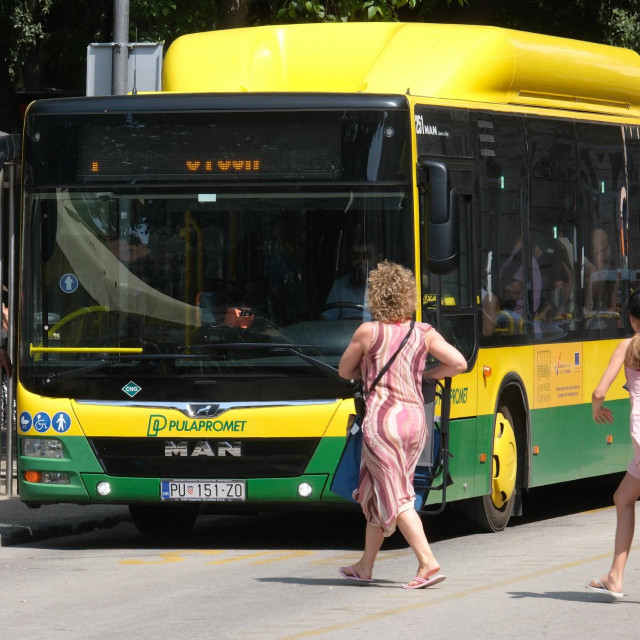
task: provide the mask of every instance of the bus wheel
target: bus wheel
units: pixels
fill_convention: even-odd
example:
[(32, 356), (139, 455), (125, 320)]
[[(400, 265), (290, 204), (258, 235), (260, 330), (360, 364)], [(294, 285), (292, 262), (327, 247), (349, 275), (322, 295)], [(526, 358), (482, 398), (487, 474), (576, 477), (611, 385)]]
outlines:
[(193, 528), (198, 514), (197, 511), (176, 505), (145, 505), (131, 504), (129, 508), (133, 522), (141, 533), (149, 535), (161, 535), (182, 534), (187, 533)]
[(501, 406), (496, 414), (493, 431), (491, 493), (487, 495), (463, 501), (458, 504), (464, 516), (470, 520), (481, 530), (491, 532), (502, 531), (506, 526), (512, 513), (516, 491), (517, 469), (517, 445), (511, 412), (506, 406)]

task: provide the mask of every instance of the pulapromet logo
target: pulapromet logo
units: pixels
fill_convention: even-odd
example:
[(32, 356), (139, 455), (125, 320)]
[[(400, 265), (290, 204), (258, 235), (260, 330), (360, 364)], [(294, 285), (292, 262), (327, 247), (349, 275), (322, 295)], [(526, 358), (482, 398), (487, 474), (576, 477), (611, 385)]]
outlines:
[(151, 415), (149, 419), (147, 435), (153, 437), (157, 437), (160, 433), (164, 436), (174, 433), (198, 432), (196, 433), (207, 432), (214, 433), (243, 432), (247, 421), (245, 420), (229, 420), (195, 419), (168, 420), (164, 415)]

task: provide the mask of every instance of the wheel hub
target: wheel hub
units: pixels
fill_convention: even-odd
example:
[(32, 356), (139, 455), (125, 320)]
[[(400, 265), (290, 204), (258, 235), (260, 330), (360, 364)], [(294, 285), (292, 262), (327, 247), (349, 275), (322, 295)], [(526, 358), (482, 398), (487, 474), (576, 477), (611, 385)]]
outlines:
[(496, 508), (501, 508), (510, 498), (515, 488), (517, 468), (517, 453), (515, 435), (512, 425), (502, 413), (497, 412), (494, 428), (493, 459), (492, 493), (491, 498)]

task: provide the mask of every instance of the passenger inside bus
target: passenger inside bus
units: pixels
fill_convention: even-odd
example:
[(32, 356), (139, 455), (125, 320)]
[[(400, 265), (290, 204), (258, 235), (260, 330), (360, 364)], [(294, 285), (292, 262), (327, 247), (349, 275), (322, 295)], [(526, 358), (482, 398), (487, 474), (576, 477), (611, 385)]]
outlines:
[[(483, 322), (483, 335), (487, 336), (495, 333), (518, 334), (524, 332), (524, 286), (522, 262), (522, 237), (519, 231), (516, 231), (511, 251), (501, 265), (498, 272), (498, 295), (489, 289), (483, 291), (482, 300)], [(536, 259), (532, 254), (531, 261), (531, 270), (533, 302), (533, 314), (537, 311), (540, 305), (542, 281), (539, 265)]]
[(614, 254), (614, 244), (605, 229), (601, 227), (597, 227), (592, 230), (591, 245), (591, 260), (585, 258), (586, 294), (585, 306), (587, 311), (597, 311), (616, 312), (619, 283)]
[(561, 240), (557, 238), (551, 241), (549, 248), (543, 251), (539, 243), (536, 243), (532, 251), (533, 256), (537, 260), (541, 276), (541, 292), (540, 305), (536, 317), (544, 322), (549, 322), (553, 320), (563, 320), (569, 312), (569, 304), (572, 290), (573, 274), (571, 264), (565, 246)]

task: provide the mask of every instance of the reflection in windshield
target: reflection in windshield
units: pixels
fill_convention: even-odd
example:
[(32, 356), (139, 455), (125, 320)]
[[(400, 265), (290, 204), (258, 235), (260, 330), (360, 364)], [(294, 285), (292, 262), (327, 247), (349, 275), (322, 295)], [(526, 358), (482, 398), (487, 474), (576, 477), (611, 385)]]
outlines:
[(356, 327), (366, 315), (364, 282), (367, 271), (385, 257), (412, 266), (410, 207), (403, 188), (327, 191), (317, 188), (312, 192), (279, 193), (254, 190), (212, 193), (164, 193), (130, 194), (61, 190), (33, 195), (31, 229), (24, 250), (30, 256), (31, 308), (23, 319), (25, 340), (43, 351), (23, 359), (38, 367), (72, 369), (100, 357), (82, 349), (141, 347), (146, 354), (201, 354), (201, 358), (169, 361), (156, 369), (172, 375), (191, 373), (216, 376), (224, 372), (266, 371), (273, 367), (314, 369), (294, 354), (274, 349), (202, 349), (207, 345), (266, 343), (302, 345), (304, 351), (334, 367)]
[(85, 224), (78, 214), (68, 193), (62, 190), (57, 201), (57, 242), (70, 266), (71, 272), (79, 277), (84, 288), (95, 304), (100, 305), (109, 310), (125, 313), (134, 313), (144, 316), (173, 323), (184, 323), (188, 325), (199, 325), (199, 320), (196, 307), (175, 299), (154, 288), (130, 271), (126, 265), (146, 257), (150, 251), (145, 244), (127, 244), (124, 238), (113, 238), (103, 241)]

